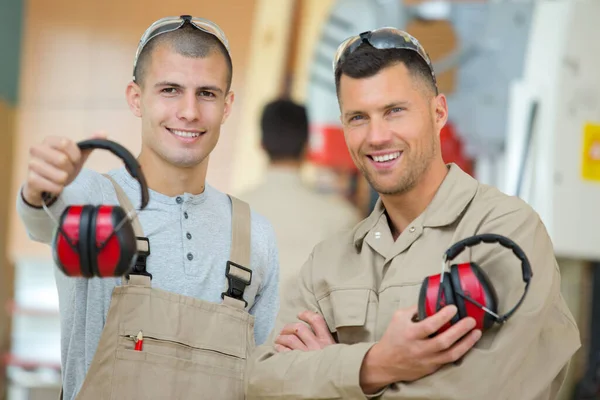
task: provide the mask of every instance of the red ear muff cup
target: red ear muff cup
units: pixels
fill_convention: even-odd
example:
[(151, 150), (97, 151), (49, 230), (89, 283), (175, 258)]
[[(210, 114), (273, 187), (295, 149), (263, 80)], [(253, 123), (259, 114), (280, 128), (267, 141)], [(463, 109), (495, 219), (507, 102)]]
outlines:
[[(497, 313), (497, 295), (489, 279), (483, 270), (476, 263), (465, 263), (457, 266), (453, 266), (453, 284), (457, 293), (461, 293), (477, 302), (487, 308), (492, 312)], [(476, 321), (476, 328), (484, 331), (490, 328), (494, 323), (494, 317), (486, 312), (475, 304), (465, 299), (462, 299), (465, 312), (465, 316), (473, 317)]]
[[(440, 309), (448, 305), (456, 305), (456, 296), (453, 287), (451, 283), (450, 275), (447, 271), (444, 274), (444, 280), (442, 283), (442, 288), (443, 296), (441, 302)], [(451, 325), (456, 324), (461, 318), (458, 311), (452, 318), (450, 322)], [(450, 325), (446, 325), (439, 330), (442, 332), (451, 326)]]
[(465, 299), (458, 294), (464, 293), (461, 288), (461, 284), (458, 272), (458, 266), (452, 265), (450, 268), (450, 282), (453, 288), (455, 296), (455, 300), (457, 308), (457, 312), (460, 319), (465, 318), (468, 314), (465, 304)]
[(423, 281), (420, 289), (418, 303), (418, 320), (421, 321), (428, 317), (427, 311), (428, 303), (427, 305), (428, 298), (428, 294), (431, 285), (430, 280), (436, 277), (432, 276), (431, 277), (427, 276)]
[[(425, 278), (423, 282), (420, 290), (418, 306), (418, 314), (419, 320), (423, 320), (428, 317), (433, 315), (437, 312), (438, 296), (440, 285), (440, 275), (433, 275)], [(440, 302), (440, 309), (447, 305), (455, 304), (455, 298), (450, 280), (450, 274), (444, 271), (444, 281), (442, 284), (442, 290)], [(441, 333), (460, 320), (458, 313), (445, 325), (437, 332)]]
[(472, 317), (476, 322), (476, 328), (483, 332), (493, 327), (496, 323), (503, 324), (514, 314), (521, 305), (526, 297), (533, 273), (528, 259), (524, 252), (518, 245), (508, 238), (498, 234), (481, 234), (468, 237), (454, 244), (444, 252), (444, 267), (467, 248), (483, 243), (497, 243), (509, 250), (521, 261), (521, 270), (525, 288), (518, 302), (509, 311), (502, 315), (498, 315), (498, 298), (495, 288), (486, 273), (475, 263), (471, 262), (451, 265), (449, 273), (445, 273), (441, 289), (440, 288), (440, 276), (436, 275), (425, 278), (420, 291), (418, 304), (419, 312), (419, 319), (423, 320), (434, 313), (439, 308), (437, 302), (437, 293), (443, 293), (445, 299), (444, 304), (455, 304), (457, 308), (456, 318), (452, 318), (451, 325), (463, 318)]
[(91, 231), (91, 219), (96, 207), (92, 205), (84, 205), (81, 214), (79, 225), (79, 239), (80, 261), (80, 267), (82, 276), (88, 278), (93, 276), (91, 268), (90, 250), (91, 238), (90, 239)]
[[(121, 207), (110, 206), (73, 205), (66, 208), (60, 218), (59, 225), (52, 240), (53, 257), (56, 265), (67, 276), (88, 278), (97, 277), (124, 276), (131, 271), (137, 259), (137, 239), (129, 217)], [(136, 159), (126, 148), (119, 144), (108, 140), (94, 139), (77, 143), (79, 150), (105, 149), (122, 159), (129, 174), (139, 182), (141, 189), (141, 209), (145, 209), (149, 201), (149, 192), (146, 180), (139, 164)]]
[(96, 232), (96, 224), (98, 213), (99, 206), (94, 206), (89, 218), (89, 232), (88, 247), (90, 264), (90, 271), (93, 276), (99, 276), (97, 257)]
[[(113, 272), (113, 275), (118, 276), (123, 276), (131, 271), (137, 259), (137, 241), (134, 229), (129, 220), (115, 233), (115, 235), (119, 244), (119, 248), (120, 254), (119, 261)], [(112, 213), (113, 223), (118, 223), (125, 217), (126, 213), (121, 207), (114, 208)]]
[[(125, 222), (116, 232), (115, 229), (126, 217), (126, 213), (121, 207), (115, 206), (100, 206), (97, 212), (95, 224), (95, 233), (94, 254), (98, 271), (98, 276), (104, 277), (111, 276), (121, 276), (127, 273), (132, 267), (137, 255), (136, 252), (137, 247), (136, 238), (132, 225), (129, 221)], [(99, 248), (103, 245), (102, 249)]]
[[(484, 270), (475, 263), (470, 263), (472, 273), (476, 276), (482, 288), (485, 300), (484, 305), (491, 311), (496, 314), (498, 314), (498, 297), (494, 287)], [(491, 328), (495, 322), (494, 316), (484, 312), (484, 319), (483, 326), (484, 330)]]
[[(98, 277), (123, 276), (131, 270), (137, 258), (137, 246), (135, 233), (131, 224), (128, 220), (115, 232), (115, 229), (127, 215), (121, 207), (107, 206), (78, 205), (66, 207), (59, 221), (61, 228), (53, 238), (53, 254), (55, 262), (65, 275), (73, 277)], [(65, 238), (65, 234), (74, 246), (74, 250)]]
[[(63, 212), (59, 220), (60, 228), (53, 237), (53, 257), (55, 262), (64, 274), (68, 276), (78, 277), (82, 276), (81, 267), (81, 257), (78, 248), (81, 214), (84, 206), (69, 206)], [(69, 241), (76, 247), (74, 249), (69, 243)]]

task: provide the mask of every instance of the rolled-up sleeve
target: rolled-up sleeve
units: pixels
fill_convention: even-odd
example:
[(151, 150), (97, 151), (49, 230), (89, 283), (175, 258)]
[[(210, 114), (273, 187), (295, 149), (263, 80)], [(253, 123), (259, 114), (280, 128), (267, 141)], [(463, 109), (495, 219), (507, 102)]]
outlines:
[(248, 363), (247, 378), (247, 399), (254, 399), (350, 399), (369, 399), (363, 393), (359, 382), (361, 365), (366, 354), (374, 343), (360, 343), (351, 345), (336, 344), (317, 351), (293, 351), (278, 353), (273, 346), (275, 340), (284, 325), (298, 321), (297, 315), (304, 310), (311, 310), (322, 314), (312, 290), (311, 280), (312, 254), (302, 269), (297, 285), (286, 295), (277, 318), (276, 325), (267, 342), (255, 350)]

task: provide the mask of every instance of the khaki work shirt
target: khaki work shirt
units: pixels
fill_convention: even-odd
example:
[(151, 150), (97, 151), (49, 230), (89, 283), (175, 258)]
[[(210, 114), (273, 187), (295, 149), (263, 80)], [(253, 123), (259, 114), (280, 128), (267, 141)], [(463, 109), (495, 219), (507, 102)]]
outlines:
[[(580, 346), (578, 328), (560, 292), (560, 274), (549, 235), (536, 212), (519, 198), (507, 196), (495, 188), (481, 184), (451, 163), (448, 174), (427, 209), (394, 241), (380, 200), (372, 214), (348, 233), (328, 240), (316, 246), (302, 269), (296, 289), (284, 297), (274, 330), (266, 344), (256, 349), (248, 364), (247, 395), (248, 399), (362, 399), (371, 398), (394, 399), (494, 399), (544, 400), (555, 399), (564, 379), (571, 357)], [(512, 239), (524, 250), (531, 264), (533, 273), (528, 294), (520, 308), (505, 324), (488, 330), (458, 365), (449, 364), (432, 374), (413, 382), (400, 382), (390, 385), (374, 396), (364, 396), (359, 384), (359, 374), (363, 358), (372, 345), (382, 337), (395, 310), (417, 304), (421, 284), (426, 276), (440, 273), (443, 254), (451, 245), (466, 237), (485, 233), (496, 233)], [(498, 294), (498, 312), (505, 313), (517, 303), (524, 288), (520, 262), (511, 251), (497, 244), (480, 244), (463, 251), (453, 262), (473, 261), (479, 264), (488, 275)], [(308, 309), (322, 314), (338, 343), (317, 351), (276, 353), (273, 342), (285, 324), (298, 322), (297, 314)]]

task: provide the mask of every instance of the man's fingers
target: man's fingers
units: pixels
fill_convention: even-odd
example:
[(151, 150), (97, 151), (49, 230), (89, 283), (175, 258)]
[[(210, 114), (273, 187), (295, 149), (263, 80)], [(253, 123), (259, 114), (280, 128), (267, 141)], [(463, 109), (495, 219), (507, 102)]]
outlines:
[(320, 348), (319, 342), (317, 337), (310, 327), (309, 327), (301, 322), (297, 323), (285, 325), (280, 334), (283, 335), (295, 335), (306, 345), (309, 350), (315, 350)]
[(437, 354), (431, 358), (432, 362), (437, 365), (441, 365), (457, 361), (465, 355), (477, 342), (480, 338), (482, 334), (480, 330), (474, 330), (470, 332), (453, 346), (446, 350), (442, 352)]
[(292, 335), (286, 334), (284, 335), (280, 334), (275, 340), (275, 344), (281, 345), (289, 348), (293, 350), (297, 350), (308, 351), (307, 347), (296, 335)]
[(431, 335), (435, 333), (443, 326), (451, 320), (457, 312), (457, 308), (453, 304), (448, 306), (444, 307), (438, 312), (430, 316), (423, 320), (418, 322), (413, 325), (414, 332), (414, 339), (421, 339), (426, 338)]
[(412, 318), (412, 316), (417, 314), (418, 312), (418, 307), (415, 303), (415, 305), (413, 305), (404, 309), (408, 315)]
[(66, 154), (63, 150), (48, 146), (35, 146), (30, 149), (30, 153), (33, 160), (37, 159), (43, 162), (54, 166), (59, 169), (67, 172), (67, 173), (71, 172), (75, 168), (68, 154)]
[[(102, 131), (97, 131), (90, 135), (91, 136), (87, 139), (89, 140), (100, 139), (108, 139), (108, 135), (106, 132)], [(88, 149), (80, 151), (81, 157), (78, 163), (81, 165), (86, 162), (86, 161), (91, 154), (94, 149)], [(77, 149), (79, 149), (78, 146)]]
[(79, 162), (81, 157), (81, 153), (78, 146), (74, 141), (63, 138), (60, 144), (60, 150), (67, 155), (71, 163), (71, 164), (75, 165)]
[(35, 194), (35, 196), (40, 196), (44, 192), (50, 193), (54, 195), (59, 195), (62, 191), (63, 187), (41, 176), (34, 171), (29, 171), (27, 179), (27, 184), (30, 189), (35, 189), (31, 192)]
[(333, 343), (333, 338), (329, 330), (326, 322), (323, 316), (315, 312), (309, 311), (305, 311), (298, 315), (299, 319), (309, 324), (316, 335), (318, 339), (328, 342)]
[(90, 139), (107, 139), (108, 137), (108, 136), (107, 132), (103, 131), (97, 131), (90, 135)]
[(418, 322), (417, 317), (418, 313), (418, 309), (417, 305), (415, 305), (405, 308), (397, 309), (394, 314), (393, 321), (400, 324), (406, 324), (407, 321)]
[[(101, 139), (107, 139), (108, 135), (103, 131), (97, 131), (92, 134), (88, 139), (88, 140)], [(87, 159), (91, 154), (94, 149), (87, 149), (81, 151), (81, 159), (80, 163), (82, 164), (86, 162)]]
[(37, 160), (32, 160), (29, 165), (30, 170), (38, 175), (43, 178), (61, 187), (64, 187), (66, 183), (69, 176), (68, 172)]
[(424, 350), (430, 353), (435, 353), (444, 351), (450, 348), (458, 341), (476, 327), (476, 321), (472, 318), (468, 317), (460, 320), (460, 321), (445, 331), (437, 335), (433, 338), (424, 341), (423, 344), (425, 346)]
[(274, 346), (276, 351), (280, 353), (283, 352), (287, 352), (293, 350), (285, 346), (279, 344), (275, 344)]
[(48, 136), (44, 138), (43, 143), (45, 146), (53, 148), (60, 151), (64, 148), (69, 139), (63, 137), (57, 136)]

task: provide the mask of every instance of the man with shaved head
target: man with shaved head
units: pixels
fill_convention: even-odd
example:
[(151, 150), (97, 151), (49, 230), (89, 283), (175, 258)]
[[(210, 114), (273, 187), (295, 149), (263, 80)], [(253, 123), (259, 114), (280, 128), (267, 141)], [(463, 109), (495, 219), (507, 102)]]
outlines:
[[(230, 114), (234, 99), (231, 89), (232, 65), (227, 38), (216, 24), (204, 19), (183, 16), (164, 18), (153, 23), (142, 36), (135, 58), (132, 81), (126, 87), (126, 98), (131, 112), (141, 120), (142, 147), (138, 159), (149, 189), (149, 202), (132, 221), (137, 238), (148, 238), (150, 255), (138, 258), (134, 269), (124, 277), (73, 277), (55, 267), (61, 319), (63, 399), (137, 398), (150, 399), (244, 399), (244, 362), (255, 346), (264, 342), (273, 325), (278, 306), (278, 256), (273, 228), (265, 218), (250, 210), (247, 204), (217, 190), (206, 182), (209, 156), (217, 144), (221, 126)], [(66, 137), (46, 137), (42, 143), (32, 147), (27, 176), (17, 200), (17, 209), (30, 237), (36, 241), (51, 244), (55, 224), (67, 206), (75, 204), (119, 204), (129, 212), (140, 200), (140, 186), (125, 166), (103, 174), (82, 167), (90, 152)], [(93, 136), (106, 144), (104, 135)], [(80, 251), (82, 269), (86, 261)]]

